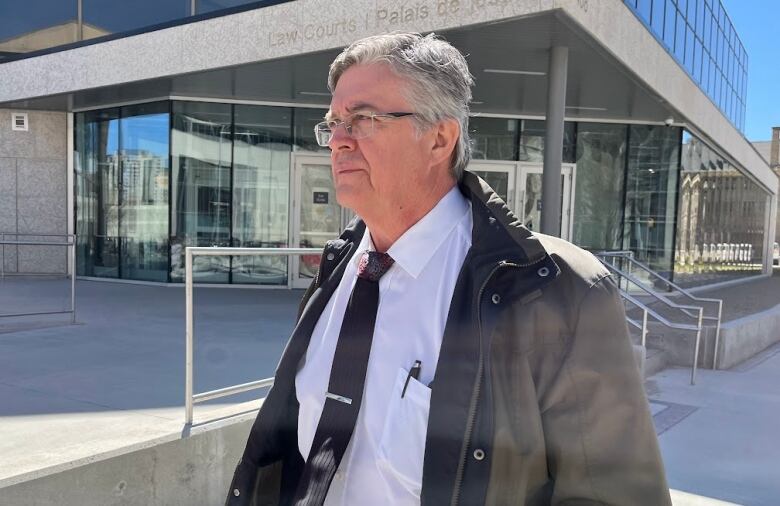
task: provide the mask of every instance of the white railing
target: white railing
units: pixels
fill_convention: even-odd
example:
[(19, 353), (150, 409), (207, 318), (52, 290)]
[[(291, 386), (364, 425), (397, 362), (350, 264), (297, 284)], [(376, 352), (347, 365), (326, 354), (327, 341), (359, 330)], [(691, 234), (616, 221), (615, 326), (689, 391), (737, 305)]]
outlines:
[(185, 300), (186, 309), (185, 382), (185, 424), (192, 425), (194, 404), (270, 386), (273, 384), (273, 377), (196, 394), (193, 393), (193, 344), (194, 340), (193, 321), (193, 257), (198, 256), (279, 256), (321, 255), (322, 249), (316, 248), (246, 248), (224, 247), (186, 247), (185, 252)]
[[(64, 314), (71, 314), (71, 324), (75, 324), (75, 317), (76, 313), (75, 300), (76, 254), (75, 255), (76, 238), (76, 234), (24, 234), (5, 232), (7, 233), (0, 233), (0, 244), (2, 247), (2, 253), (0, 256), (0, 280), (5, 277), (5, 245), (18, 246), (64, 246), (70, 248), (69, 264), (70, 276), (70, 309), (57, 311), (43, 311), (20, 313), (8, 313), (0, 314), (0, 317), (21, 317), (41, 315)], [(65, 238), (66, 242), (56, 242), (40, 240), (18, 240), (10, 241), (5, 239), (6, 236), (25, 237), (50, 237)]]

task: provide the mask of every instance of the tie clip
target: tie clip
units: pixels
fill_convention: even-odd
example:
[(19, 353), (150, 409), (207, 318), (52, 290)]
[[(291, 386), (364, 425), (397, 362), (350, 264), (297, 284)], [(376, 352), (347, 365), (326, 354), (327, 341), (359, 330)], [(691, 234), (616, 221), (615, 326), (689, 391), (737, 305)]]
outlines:
[(325, 398), (330, 398), (343, 403), (350, 405), (352, 404), (352, 399), (342, 396), (328, 392), (326, 392), (325, 396), (327, 397)]

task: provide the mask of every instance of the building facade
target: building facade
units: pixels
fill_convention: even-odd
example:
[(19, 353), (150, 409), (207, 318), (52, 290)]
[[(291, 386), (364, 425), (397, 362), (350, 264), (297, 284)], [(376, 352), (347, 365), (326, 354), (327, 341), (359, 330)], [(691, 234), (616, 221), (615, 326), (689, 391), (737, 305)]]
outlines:
[[(45, 226), (19, 227), (18, 216), (36, 215), (37, 209), (15, 210), (16, 221), (2, 220), (0, 232), (77, 233), (77, 275), (91, 278), (176, 283), (184, 280), (184, 250), (187, 246), (316, 247), (335, 236), (352, 215), (335, 201), (328, 154), (314, 142), (313, 127), (327, 111), (326, 66), (344, 45), (363, 36), (397, 30), (438, 32), (467, 54), (476, 81), (470, 126), (475, 156), (469, 168), (487, 180), (529, 228), (540, 231), (544, 214), (554, 211), (559, 235), (589, 250), (630, 250), (660, 273), (684, 285), (697, 286), (770, 272), (779, 179), (743, 134), (748, 57), (722, 5), (716, 0), (433, 0), (414, 2), (326, 2), (319, 0), (249, 2), (238, 0), (165, 0), (134, 2), (132, 12), (91, 0), (37, 0), (22, 7), (0, 7), (0, 30), (0, 106), (7, 115), (28, 113), (30, 130), (0, 139), (0, 195), (19, 195), (18, 170), (36, 156), (32, 150), (3, 163), (20, 139), (59, 138), (57, 177), (42, 169), (25, 181), (43, 178), (61, 191), (54, 199), (66, 210)], [(311, 280), (318, 258), (275, 257), (196, 258), (192, 273), (196, 282), (301, 287)], [(10, 272), (34, 271), (7, 259)], [(543, 181), (561, 181), (543, 191)]]

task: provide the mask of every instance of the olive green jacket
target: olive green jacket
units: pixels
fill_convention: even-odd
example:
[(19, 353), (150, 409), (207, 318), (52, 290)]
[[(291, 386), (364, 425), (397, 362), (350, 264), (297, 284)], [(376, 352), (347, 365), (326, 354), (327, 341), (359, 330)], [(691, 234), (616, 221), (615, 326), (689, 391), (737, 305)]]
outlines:
[[(605, 268), (590, 254), (565, 241), (527, 231), (486, 183), (467, 171), (459, 187), (472, 204), (473, 240), (454, 290), (431, 395), (420, 502), (425, 505), (581, 505), (592, 504), (665, 506), (671, 503), (651, 416), (628, 336), (622, 301)], [(277, 370), (276, 382), (258, 415), (228, 495), (227, 504), (289, 504), (303, 463), (297, 449), (297, 403), (293, 379), (314, 327), (366, 228), (358, 218), (337, 240), (329, 242), (323, 254), (320, 274), (302, 299), (300, 318)]]

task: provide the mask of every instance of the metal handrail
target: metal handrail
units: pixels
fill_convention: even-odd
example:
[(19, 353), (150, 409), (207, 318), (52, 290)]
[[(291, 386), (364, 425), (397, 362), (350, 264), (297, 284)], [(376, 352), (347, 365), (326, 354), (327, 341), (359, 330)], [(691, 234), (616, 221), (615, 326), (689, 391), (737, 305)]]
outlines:
[(248, 248), (226, 247), (185, 247), (185, 302), (186, 310), (185, 337), (186, 341), (185, 350), (185, 425), (192, 425), (194, 404), (270, 386), (273, 384), (274, 378), (269, 378), (209, 391), (197, 394), (193, 394), (193, 342), (194, 338), (193, 313), (193, 256), (271, 256), (280, 255), (284, 256), (321, 255), (323, 250), (318, 248)]
[[(43, 311), (23, 313), (12, 313), (0, 314), (0, 318), (5, 317), (19, 317), (58, 314), (71, 314), (71, 324), (75, 324), (76, 320), (75, 291), (76, 265), (76, 255), (75, 248), (77, 239), (75, 234), (42, 234), (20, 233), (0, 232), (0, 245), (2, 245), (2, 254), (0, 257), (0, 279), (5, 279), (5, 273), (4, 267), (5, 261), (5, 245), (24, 246), (33, 245), (56, 246), (65, 246), (70, 248), (70, 256), (69, 261), (71, 286), (70, 295), (70, 310), (56, 311)], [(57, 242), (24, 240), (6, 241), (4, 237), (9, 235), (20, 237), (56, 237), (67, 238), (66, 242)]]
[[(675, 309), (691, 309), (698, 310), (698, 321), (696, 326), (689, 324), (685, 324), (673, 322), (667, 319), (640, 302), (625, 291), (620, 290), (621, 294), (624, 298), (631, 297), (631, 301), (641, 307), (667, 327), (682, 330), (689, 330), (696, 331), (696, 335), (693, 362), (691, 376), (691, 385), (695, 385), (695, 381), (698, 364), (698, 359), (703, 319), (703, 308), (695, 306), (687, 306), (674, 303), (662, 295), (646, 287), (636, 278), (626, 273), (605, 261), (601, 260), (603, 265), (610, 271), (615, 273), (634, 284), (657, 300)], [(690, 317), (688, 312), (684, 311), (683, 313)]]
[(718, 305), (717, 316), (704, 316), (704, 320), (716, 320), (715, 345), (713, 355), (713, 370), (717, 369), (717, 359), (720, 333), (722, 321), (722, 311), (723, 303), (722, 299), (708, 298), (694, 296), (687, 290), (667, 279), (651, 269), (643, 263), (635, 259), (633, 251), (624, 250), (620, 251), (599, 252), (596, 256), (605, 257), (620, 257), (630, 261), (629, 266), (633, 265), (650, 274), (657, 279), (663, 282), (673, 290), (681, 294), (690, 300), (698, 302), (715, 303)]

